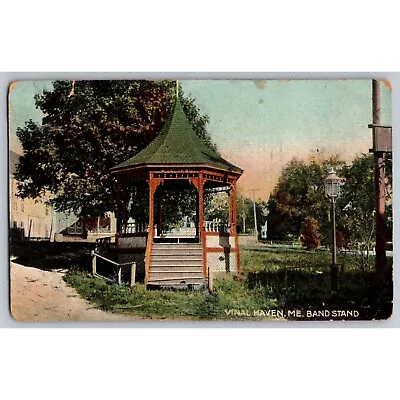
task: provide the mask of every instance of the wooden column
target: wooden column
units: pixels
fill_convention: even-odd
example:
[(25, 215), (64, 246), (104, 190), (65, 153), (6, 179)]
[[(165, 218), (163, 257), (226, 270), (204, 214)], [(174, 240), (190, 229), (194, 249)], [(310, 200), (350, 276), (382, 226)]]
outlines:
[(154, 202), (156, 186), (156, 182), (155, 182), (153, 173), (150, 173), (149, 186), (149, 230), (148, 235), (149, 239), (154, 237), (154, 226), (155, 222), (154, 207)]
[(162, 180), (154, 178), (154, 173), (150, 172), (149, 181), (148, 179), (149, 187), (149, 227), (147, 243), (146, 251), (146, 255), (145, 257), (146, 259), (145, 281), (146, 286), (147, 284), (150, 271), (150, 261), (153, 243), (154, 238), (155, 210), (155, 191), (162, 181)]
[(207, 278), (207, 273), (206, 248), (206, 240), (204, 228), (204, 185), (205, 181), (202, 174), (200, 172), (198, 183), (198, 197), (199, 201), (198, 202), (199, 209), (198, 214), (199, 215), (198, 220), (199, 234), (200, 242), (202, 245), (202, 254), (203, 272), (203, 276)]
[(237, 231), (237, 199), (236, 182), (232, 184), (230, 194), (230, 237), (233, 237), (235, 245), (234, 246), (236, 249), (236, 272), (238, 273), (240, 270), (240, 260), (239, 243)]
[(199, 175), (198, 192), (198, 200), (199, 198), (198, 205), (199, 208), (198, 213), (199, 217), (198, 218), (199, 236), (201, 241), (203, 240), (204, 224), (204, 182), (203, 175), (201, 174)]
[(157, 236), (160, 236), (162, 232), (162, 216), (161, 199), (161, 195), (160, 190), (156, 197), (157, 216)]
[(197, 190), (196, 195), (196, 237), (199, 237), (200, 239), (199, 219), (199, 208), (200, 210), (199, 203), (199, 194)]
[(232, 236), (236, 235), (236, 227), (237, 223), (236, 208), (237, 197), (236, 192), (236, 185), (232, 183), (231, 189), (229, 193), (230, 205), (229, 209), (230, 213), (229, 214), (230, 234)]
[(190, 178), (189, 180), (197, 190), (196, 197), (196, 218), (197, 222), (196, 229), (196, 235), (200, 240), (202, 242), (203, 233), (204, 229), (204, 186), (205, 180), (202, 173), (200, 173), (198, 178)]

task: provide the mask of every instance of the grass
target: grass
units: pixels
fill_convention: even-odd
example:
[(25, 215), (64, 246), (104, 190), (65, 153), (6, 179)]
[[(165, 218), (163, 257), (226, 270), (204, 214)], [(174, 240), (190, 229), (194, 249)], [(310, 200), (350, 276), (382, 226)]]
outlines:
[(94, 277), (87, 272), (71, 269), (64, 277), (65, 281), (77, 290), (80, 295), (91, 302), (100, 309), (117, 313), (131, 314), (151, 319), (226, 319), (230, 317), (224, 311), (230, 309), (250, 309), (269, 308), (278, 306), (276, 300), (265, 298), (263, 290), (251, 290), (230, 275), (215, 281), (215, 293), (211, 294), (205, 291), (146, 290), (141, 283), (132, 288), (111, 284), (99, 277)]
[(392, 310), (393, 288), (391, 269), (392, 258), (388, 258), (389, 273), (385, 280), (377, 279), (374, 270), (374, 257), (367, 258), (347, 253), (339, 253), (337, 262), (342, 266), (339, 276), (339, 291), (333, 294), (330, 289), (331, 279), (330, 273), (331, 257), (330, 252), (317, 251), (309, 252), (305, 251), (287, 252), (280, 250), (258, 249), (260, 250), (243, 250), (241, 254), (243, 273), (248, 288), (263, 286), (270, 296), (276, 299), (281, 307), (286, 309), (299, 308), (305, 310), (356, 310), (360, 313), (357, 319), (387, 319), (391, 314)]
[[(355, 255), (340, 254), (338, 261), (343, 267), (340, 276), (340, 290), (332, 295), (330, 288), (330, 253), (322, 251), (307, 252), (302, 250), (289, 252), (277, 249), (259, 250), (242, 249), (241, 254), (242, 273), (238, 276), (222, 275), (215, 280), (213, 294), (206, 291), (147, 290), (140, 284), (132, 288), (111, 284), (82, 270), (72, 269), (65, 275), (66, 282), (75, 288), (79, 294), (101, 309), (117, 313), (131, 314), (145, 318), (202, 320), (207, 319), (259, 319), (265, 317), (252, 315), (254, 310), (288, 309), (319, 310), (346, 310), (357, 309), (360, 314), (359, 319), (386, 318), (391, 315), (393, 291), (391, 276), (383, 282), (376, 280), (373, 271), (373, 257), (360, 270), (359, 261)], [(251, 316), (241, 315), (241, 310), (248, 310)], [(230, 314), (227, 310), (237, 310), (235, 315)]]

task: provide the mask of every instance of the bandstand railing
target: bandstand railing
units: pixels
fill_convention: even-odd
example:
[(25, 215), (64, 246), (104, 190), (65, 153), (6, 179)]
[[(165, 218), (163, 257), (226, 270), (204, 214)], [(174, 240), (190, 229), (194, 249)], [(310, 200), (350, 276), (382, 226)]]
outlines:
[(132, 223), (128, 223), (122, 227), (122, 233), (126, 234), (139, 233), (144, 233), (148, 231), (148, 224), (146, 223), (138, 223), (134, 222)]
[(204, 221), (204, 230), (207, 232), (229, 232), (229, 229), (228, 224), (218, 221)]

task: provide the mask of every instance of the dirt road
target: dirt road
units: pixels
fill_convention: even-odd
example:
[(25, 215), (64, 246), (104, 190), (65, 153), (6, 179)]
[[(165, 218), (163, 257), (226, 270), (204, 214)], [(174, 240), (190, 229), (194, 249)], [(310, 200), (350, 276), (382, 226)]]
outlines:
[(13, 318), (19, 321), (38, 321), (42, 322), (51, 321), (111, 321), (134, 320), (141, 319), (133, 316), (118, 315), (93, 308), (91, 304), (80, 297), (74, 289), (67, 286), (62, 277), (63, 275), (62, 271), (43, 271), (39, 269), (24, 266), (11, 262), (11, 311)]

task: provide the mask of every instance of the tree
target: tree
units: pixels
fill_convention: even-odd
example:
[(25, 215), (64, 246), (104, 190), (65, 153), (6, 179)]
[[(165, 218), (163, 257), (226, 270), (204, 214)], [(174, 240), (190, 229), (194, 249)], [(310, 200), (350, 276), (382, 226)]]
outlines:
[(337, 201), (338, 226), (344, 233), (346, 237), (346, 241), (349, 246), (361, 250), (370, 250), (374, 247), (375, 239), (375, 198), (374, 175), (374, 161), (372, 155), (364, 154), (355, 158), (351, 165), (343, 169), (342, 174), (346, 181), (341, 191), (341, 194)]
[(222, 192), (214, 193), (206, 194), (205, 199), (205, 216), (206, 220), (210, 220), (211, 221), (217, 219), (223, 222), (227, 223), (229, 219), (229, 194)]
[(339, 175), (345, 163), (337, 156), (333, 156), (328, 159), (320, 162), (315, 157), (311, 157), (308, 161), (299, 160), (295, 158), (290, 161), (285, 167), (272, 193), (268, 202), (268, 207), (270, 211), (268, 219), (269, 232), (271, 239), (280, 240), (286, 240), (290, 234), (298, 238), (306, 217), (312, 217), (316, 219), (320, 225), (322, 236), (321, 241), (326, 242), (329, 235), (328, 219), (329, 213), (329, 201), (326, 199), (324, 189), (324, 180), (330, 167), (335, 167)]
[(307, 216), (304, 220), (300, 238), (302, 243), (302, 246), (309, 250), (317, 248), (320, 244), (321, 240), (320, 229), (318, 222), (315, 218)]
[[(59, 81), (53, 82), (53, 90), (41, 93), (35, 96), (36, 107), (41, 109), (44, 115), (41, 125), (29, 120), (24, 127), (17, 128), (17, 135), (25, 152), (20, 159), (15, 176), (19, 183), (19, 195), (23, 198), (38, 198), (50, 193), (48, 202), (58, 211), (73, 212), (77, 215), (102, 215), (105, 211), (115, 211), (115, 179), (110, 173), (110, 168), (131, 157), (147, 146), (161, 129), (167, 114), (174, 102), (175, 90), (175, 82), (171, 81)], [(206, 129), (208, 117), (201, 114), (193, 99), (184, 96), (180, 87), (179, 95), (183, 108), (197, 135), (203, 139), (209, 146), (213, 146)]]
[[(250, 232), (254, 233), (255, 228), (254, 219), (254, 204), (253, 199), (247, 197), (243, 195), (239, 194), (237, 200), (236, 206), (237, 218), (237, 227), (238, 231), (242, 233), (246, 233)], [(260, 200), (255, 202), (256, 210), (257, 229), (260, 234), (261, 230), (261, 226), (264, 225), (267, 219), (266, 215), (266, 211), (268, 210), (267, 204), (264, 200)], [(244, 231), (244, 223), (246, 229)]]

